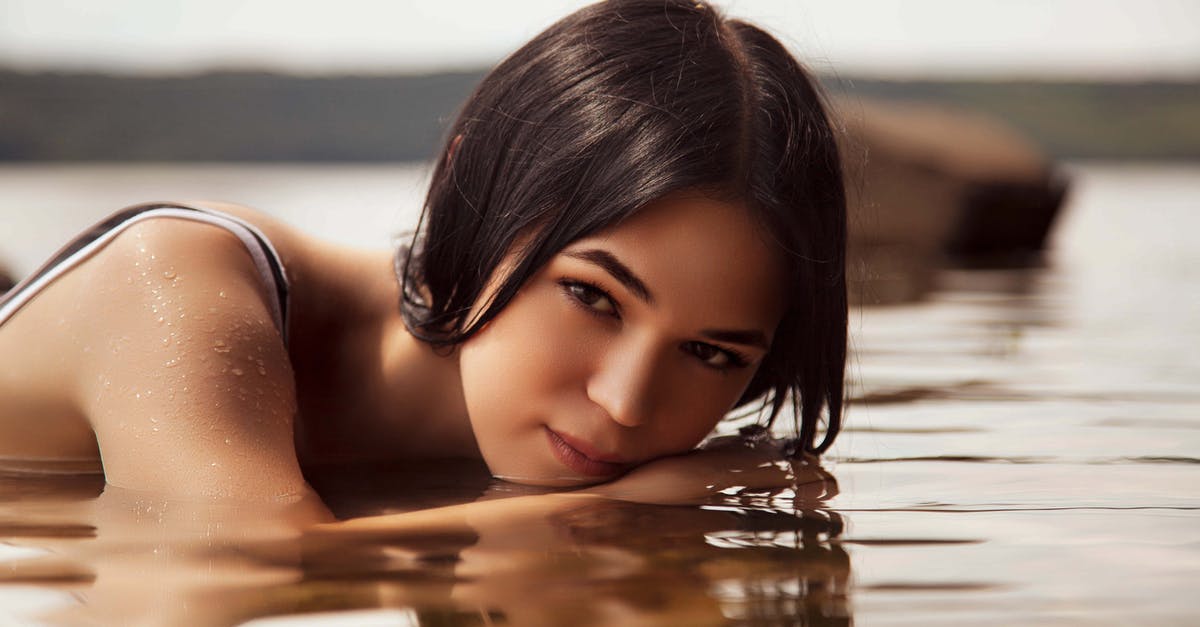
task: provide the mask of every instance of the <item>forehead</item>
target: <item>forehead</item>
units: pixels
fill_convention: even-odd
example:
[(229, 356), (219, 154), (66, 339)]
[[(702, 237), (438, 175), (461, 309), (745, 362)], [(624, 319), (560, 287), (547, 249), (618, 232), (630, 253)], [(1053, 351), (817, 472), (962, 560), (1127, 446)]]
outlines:
[(767, 236), (744, 203), (716, 199), (693, 192), (682, 192), (666, 196), (647, 205), (627, 220), (567, 247), (567, 251), (598, 247), (612, 252), (647, 284), (654, 296), (656, 305), (707, 315), (711, 322), (760, 323), (771, 327), (782, 313), (784, 302), (782, 290), (786, 274), (783, 255)]

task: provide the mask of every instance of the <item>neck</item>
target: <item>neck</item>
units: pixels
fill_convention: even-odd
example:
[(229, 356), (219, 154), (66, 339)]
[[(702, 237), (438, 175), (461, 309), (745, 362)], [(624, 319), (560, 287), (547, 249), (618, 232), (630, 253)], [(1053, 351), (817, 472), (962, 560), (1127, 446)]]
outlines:
[(440, 354), (408, 333), (398, 311), (399, 288), (393, 273), (390, 252), (357, 255), (347, 267), (352, 258), (343, 251), (338, 257), (339, 264), (328, 258), (311, 277), (313, 287), (306, 317), (298, 310), (293, 320), (293, 361), (296, 366), (301, 419), (297, 426), (297, 443), (302, 455), (312, 462), (392, 461), (402, 459), (480, 457), (464, 406), (456, 354)]
[(413, 337), (396, 311), (390, 317), (379, 352), (379, 360), (385, 389), (382, 396), (391, 412), (393, 429), (404, 434), (409, 457), (481, 457), (465, 408), (456, 351), (446, 354)]

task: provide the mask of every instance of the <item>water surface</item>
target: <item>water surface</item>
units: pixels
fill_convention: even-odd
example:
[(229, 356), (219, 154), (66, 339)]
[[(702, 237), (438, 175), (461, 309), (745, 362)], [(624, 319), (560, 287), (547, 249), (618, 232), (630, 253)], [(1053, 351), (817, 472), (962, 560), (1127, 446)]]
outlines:
[[(825, 461), (840, 489), (825, 498), (741, 494), (704, 507), (670, 507), (594, 501), (540, 501), (523, 511), (487, 516), (493, 498), (530, 494), (469, 466), (344, 468), (314, 480), (339, 518), (408, 512), (480, 500), (481, 509), (390, 529), (339, 534), (289, 530), (286, 511), (167, 502), (107, 489), (99, 476), (8, 463), (0, 473), (0, 622), (327, 625), (654, 625), (1129, 624), (1190, 625), (1200, 621), (1200, 600), (1194, 592), (1200, 564), (1200, 261), (1194, 233), (1200, 225), (1200, 166), (1077, 164), (1074, 192), (1043, 269), (942, 273), (937, 291), (923, 302), (853, 311), (852, 401), (846, 430)], [(24, 272), (66, 236), (119, 204), (156, 197), (242, 199), (347, 243), (383, 246), (414, 218), (421, 166), (213, 166), (4, 166), (0, 171), (0, 254)]]

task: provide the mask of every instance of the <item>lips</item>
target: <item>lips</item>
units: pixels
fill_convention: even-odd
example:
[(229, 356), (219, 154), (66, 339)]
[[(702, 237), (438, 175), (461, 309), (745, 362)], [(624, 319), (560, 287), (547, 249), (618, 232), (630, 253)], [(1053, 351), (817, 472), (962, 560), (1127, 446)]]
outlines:
[(558, 461), (578, 474), (591, 477), (599, 477), (614, 476), (623, 472), (628, 468), (629, 464), (612, 460), (598, 459), (590, 455), (600, 455), (589, 450), (586, 444), (546, 427), (545, 429), (550, 447)]

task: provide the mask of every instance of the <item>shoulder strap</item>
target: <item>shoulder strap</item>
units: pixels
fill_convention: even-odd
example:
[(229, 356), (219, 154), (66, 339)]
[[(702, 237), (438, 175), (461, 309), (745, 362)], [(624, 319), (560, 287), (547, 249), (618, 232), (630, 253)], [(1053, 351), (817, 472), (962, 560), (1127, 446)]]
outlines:
[(177, 203), (159, 203), (139, 204), (120, 210), (97, 223), (66, 244), (45, 263), (0, 298), (0, 326), (56, 279), (92, 256), (125, 229), (142, 220), (157, 217), (174, 217), (208, 223), (224, 228), (239, 238), (246, 247), (264, 283), (271, 287), (275, 297), (269, 303), (274, 321), (285, 342), (287, 342), (289, 285), (281, 258), (264, 234), (254, 226), (236, 217), (203, 207)]

